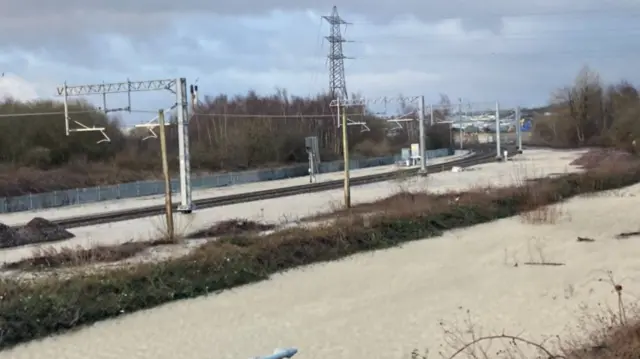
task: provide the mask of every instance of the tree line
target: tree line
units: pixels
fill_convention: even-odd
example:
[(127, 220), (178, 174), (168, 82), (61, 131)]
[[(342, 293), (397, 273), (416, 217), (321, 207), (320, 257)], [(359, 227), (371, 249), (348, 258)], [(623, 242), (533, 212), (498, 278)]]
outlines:
[[(115, 116), (108, 116), (84, 100), (69, 104), (71, 119), (89, 126), (104, 127), (110, 143), (96, 143), (104, 137), (98, 132), (83, 132), (66, 135), (62, 103), (48, 100), (22, 102), (5, 98), (0, 104), (0, 164), (0, 196), (130, 181), (159, 177), (161, 169), (159, 140), (145, 138), (151, 133), (145, 128), (137, 128), (127, 133), (122, 131), (122, 120)], [(270, 95), (260, 95), (252, 91), (238, 96), (221, 95), (206, 97), (193, 109), (189, 127), (192, 171), (203, 173), (283, 165), (307, 161), (304, 137), (317, 136), (320, 142), (321, 160), (326, 161), (340, 159), (342, 152), (341, 130), (336, 125), (336, 109), (329, 106), (332, 98), (325, 94), (309, 97), (289, 96), (284, 89)], [(351, 107), (346, 110), (350, 120), (367, 124), (367, 128), (357, 125), (348, 127), (350, 148), (354, 157), (369, 157), (399, 154), (402, 148), (418, 141), (418, 126), (414, 123), (404, 123), (402, 131), (389, 132), (394, 125), (361, 107)], [(170, 125), (166, 127), (170, 164), (173, 171), (178, 169), (178, 138), (174, 118), (168, 117)], [(448, 136), (439, 136), (436, 131), (428, 131), (428, 148), (449, 147)], [(409, 114), (416, 118), (416, 112)]]
[(588, 146), (597, 146), (612, 147), (637, 153), (636, 141), (640, 138), (640, 93), (637, 87), (626, 81), (621, 81), (614, 84), (606, 84), (601, 78), (598, 73), (588, 67), (584, 67), (578, 74), (573, 84), (557, 90), (552, 94), (549, 106), (540, 111), (534, 116), (533, 141), (538, 144), (570, 148)]
[[(160, 141), (143, 139), (149, 134), (147, 129), (137, 128), (129, 133), (122, 132), (122, 120), (116, 116), (108, 116), (88, 102), (78, 101), (69, 106), (73, 119), (89, 126), (104, 127), (111, 143), (95, 143), (103, 137), (97, 132), (73, 133), (66, 137), (62, 103), (48, 100), (22, 102), (5, 98), (0, 105), (0, 197), (61, 189), (118, 183), (160, 177)], [(269, 95), (260, 95), (252, 91), (238, 96), (221, 95), (206, 97), (195, 108), (189, 124), (192, 169), (197, 174), (300, 163), (308, 161), (303, 139), (309, 135), (319, 137), (322, 161), (340, 159), (342, 151), (341, 130), (336, 127), (336, 112), (330, 105), (332, 98), (325, 94), (308, 97), (291, 96), (283, 89)], [(636, 140), (640, 133), (640, 95), (637, 88), (625, 81), (607, 85), (595, 71), (585, 67), (579, 73), (574, 83), (554, 92), (548, 105), (528, 112), (533, 114), (532, 143), (555, 147), (608, 146), (636, 152)], [(367, 123), (368, 130), (360, 126), (349, 126), (350, 147), (354, 157), (369, 157), (399, 154), (400, 150), (419, 140), (417, 122), (404, 122), (401, 130), (378, 115), (357, 106), (347, 109), (350, 120)], [(449, 125), (439, 124), (427, 129), (427, 148), (451, 147)], [(178, 171), (177, 127), (171, 124), (167, 129), (170, 165), (173, 171)], [(446, 119), (454, 110), (447, 96), (442, 95), (440, 105), (434, 115), (436, 119)], [(409, 104), (401, 104), (402, 112), (416, 119), (417, 109)]]
[[(331, 98), (325, 94), (307, 98), (289, 96), (283, 89), (273, 95), (261, 96), (251, 91), (244, 95), (207, 97), (194, 109), (189, 126), (189, 130), (193, 168), (212, 171), (307, 161), (303, 138), (310, 136), (318, 136), (323, 158), (329, 160), (340, 158), (342, 151), (341, 131), (336, 126), (335, 108), (330, 107)], [(103, 127), (111, 143), (95, 143), (103, 137), (99, 132), (65, 133), (62, 103), (47, 100), (26, 102), (4, 99), (0, 104), (0, 114), (4, 116), (0, 121), (0, 162), (6, 165), (34, 167), (50, 169), (76, 162), (111, 162), (123, 168), (144, 169), (159, 168), (159, 141), (145, 139), (149, 133), (146, 128), (137, 128), (127, 134), (122, 131), (122, 121), (117, 117), (109, 117), (87, 102), (75, 102), (69, 105), (72, 122), (77, 121), (90, 126)], [(417, 124), (407, 123), (399, 134), (389, 136), (390, 124), (373, 114), (356, 107), (347, 109), (349, 120), (365, 122), (367, 126), (349, 126), (350, 147), (358, 155), (381, 156), (398, 153), (399, 149), (419, 140)], [(177, 130), (174, 119), (169, 118), (170, 125), (166, 127), (171, 155), (177, 156)]]

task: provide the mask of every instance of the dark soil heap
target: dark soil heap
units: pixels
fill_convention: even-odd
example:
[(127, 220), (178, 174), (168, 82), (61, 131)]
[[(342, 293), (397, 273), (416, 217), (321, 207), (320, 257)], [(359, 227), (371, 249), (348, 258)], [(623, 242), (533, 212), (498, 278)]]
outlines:
[(17, 232), (17, 230), (13, 228), (2, 223), (0, 223), (0, 248), (5, 248), (18, 246), (20, 242)]
[(571, 165), (583, 167), (583, 169), (594, 169), (606, 163), (625, 163), (634, 159), (633, 155), (627, 152), (614, 149), (592, 149), (572, 162)]
[(232, 220), (221, 221), (206, 229), (195, 232), (187, 236), (187, 238), (192, 239), (209, 238), (214, 237), (245, 234), (267, 231), (274, 229), (276, 225), (270, 224), (260, 223), (244, 219), (230, 219)]
[(0, 223), (0, 248), (6, 248), (41, 243), (54, 242), (74, 238), (74, 235), (60, 226), (52, 222), (40, 217), (36, 217), (29, 222), (24, 226), (17, 228), (13, 228)]

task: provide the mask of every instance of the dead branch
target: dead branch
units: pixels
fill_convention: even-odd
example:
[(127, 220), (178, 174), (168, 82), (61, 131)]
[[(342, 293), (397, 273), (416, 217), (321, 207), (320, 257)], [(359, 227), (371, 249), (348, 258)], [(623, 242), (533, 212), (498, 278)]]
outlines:
[(456, 357), (467, 349), (481, 342), (494, 340), (499, 339), (505, 339), (509, 340), (513, 342), (518, 342), (526, 344), (535, 348), (542, 352), (546, 355), (548, 359), (566, 359), (566, 357), (562, 355), (556, 355), (551, 353), (551, 351), (546, 348), (542, 345), (522, 337), (503, 334), (497, 335), (485, 336), (477, 338), (467, 343), (456, 351), (455, 353), (448, 357), (448, 359), (452, 359)]

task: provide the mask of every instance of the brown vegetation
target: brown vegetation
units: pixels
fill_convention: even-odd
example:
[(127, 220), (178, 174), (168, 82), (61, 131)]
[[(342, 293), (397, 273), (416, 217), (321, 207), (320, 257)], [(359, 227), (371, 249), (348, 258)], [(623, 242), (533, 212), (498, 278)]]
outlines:
[(259, 223), (254, 221), (243, 219), (232, 219), (219, 222), (203, 230), (198, 231), (188, 235), (186, 237), (191, 239), (204, 238), (209, 238), (223, 236), (231, 236), (249, 234), (262, 232), (275, 229), (277, 227), (273, 224)]
[[(182, 238), (178, 237), (171, 238), (165, 236), (161, 238), (147, 241), (131, 241), (114, 245), (100, 245), (88, 248), (80, 246), (75, 248), (71, 247), (56, 248), (52, 246), (34, 249), (32, 256), (15, 262), (7, 263), (1, 267), (8, 270), (42, 271), (59, 268), (78, 267), (101, 263), (113, 263), (133, 258), (154, 247), (175, 245), (181, 243)], [(186, 235), (183, 239), (213, 239), (224, 236), (223, 241), (233, 241), (233, 238), (274, 229), (276, 225), (255, 222), (249, 220), (233, 219), (219, 222), (208, 228)]]
[(58, 249), (51, 247), (34, 250), (32, 257), (15, 262), (8, 263), (3, 266), (4, 269), (13, 270), (22, 270), (37, 271), (67, 267), (76, 267), (91, 264), (116, 262), (131, 258), (142, 253), (152, 247), (163, 245), (175, 244), (176, 242), (172, 240), (155, 240), (153, 241), (132, 241), (117, 245), (110, 246), (102, 245), (89, 248), (77, 247), (78, 248), (65, 247)]
[[(65, 189), (126, 182), (160, 177), (159, 141), (142, 139), (150, 134), (147, 129), (139, 128), (126, 135), (121, 131), (119, 118), (109, 118), (88, 103), (80, 102), (70, 106), (73, 119), (89, 126), (105, 127), (111, 143), (95, 143), (103, 137), (97, 132), (65, 135), (62, 103), (48, 101), (22, 102), (7, 99), (0, 103), (0, 113), (21, 115), (31, 113), (43, 113), (43, 115), (7, 117), (0, 122), (0, 197)], [(288, 96), (284, 90), (270, 96), (259, 96), (253, 92), (232, 98), (225, 95), (206, 98), (198, 107), (190, 123), (191, 153), (192, 169), (196, 172), (205, 173), (282, 165), (307, 161), (303, 137), (314, 136), (319, 137), (322, 160), (340, 160), (341, 148), (340, 132), (336, 127), (334, 109), (329, 106), (331, 99), (325, 95), (307, 98)], [(349, 126), (350, 144), (354, 156), (384, 156), (398, 154), (401, 148), (417, 141), (418, 132), (414, 122), (406, 124), (404, 131), (389, 133), (390, 123), (356, 107), (350, 109), (349, 117), (355, 121), (366, 121), (370, 131), (362, 131), (361, 126)], [(449, 147), (448, 134), (443, 143), (434, 130), (429, 136), (429, 148)], [(170, 167), (174, 171), (177, 167), (177, 146), (170, 146)], [(167, 135), (169, 143), (177, 143), (177, 132), (175, 126), (169, 126)]]
[(597, 73), (586, 66), (580, 71), (573, 85), (559, 90), (552, 96), (551, 105), (545, 109), (546, 114), (540, 112), (534, 119), (533, 137), (532, 141), (537, 144), (561, 147), (601, 146), (618, 148), (633, 153), (637, 152), (636, 141), (640, 140), (640, 98), (638, 89), (628, 82), (623, 82), (613, 85), (607, 85), (602, 81)]
[(640, 351), (640, 321), (635, 319), (627, 323), (623, 323), (614, 316), (613, 318), (609, 317), (609, 322), (602, 326), (603, 334), (593, 340), (578, 346), (574, 347), (565, 348), (566, 355), (562, 356), (567, 359), (632, 359), (637, 358)]
[[(373, 214), (384, 215), (391, 213), (407, 214), (415, 210), (423, 212), (433, 208), (439, 208), (448, 206), (454, 203), (466, 204), (479, 202), (480, 197), (493, 196), (497, 199), (509, 192), (508, 188), (478, 188), (470, 191), (435, 194), (420, 191), (414, 192), (404, 190), (389, 197), (372, 202), (358, 203), (347, 209), (341, 208), (327, 212), (315, 214), (301, 219), (305, 222), (309, 222), (333, 219), (360, 217)], [(528, 200), (519, 210), (521, 219), (524, 223), (535, 224), (554, 224), (564, 216), (561, 204), (546, 205), (549, 201), (544, 192), (539, 192), (536, 182), (540, 182), (541, 178), (525, 178), (515, 180), (516, 185), (509, 188), (516, 188), (527, 196)], [(631, 166), (638, 161), (636, 157), (626, 152), (613, 149), (592, 149), (570, 163), (588, 169), (609, 170), (615, 172), (624, 171), (626, 167)]]
[[(490, 335), (482, 334), (479, 326), (471, 320), (470, 311), (466, 311), (466, 317), (462, 328), (444, 323), (440, 323), (449, 348), (449, 353), (440, 353), (443, 358), (450, 359), (458, 358), (481, 359), (493, 358), (516, 359), (633, 359), (639, 358), (640, 350), (640, 318), (637, 311), (631, 319), (627, 313), (629, 306), (623, 299), (623, 286), (614, 280), (613, 274), (609, 272), (606, 281), (610, 284), (612, 292), (616, 294), (618, 301), (618, 308), (595, 313), (585, 313), (581, 321), (590, 323), (586, 333), (580, 333), (580, 338), (575, 340), (557, 337), (552, 338), (539, 342), (529, 339), (520, 334), (509, 334), (503, 333)], [(429, 355), (423, 355), (417, 349), (412, 354), (412, 359), (427, 359)]]
[(623, 165), (630, 161), (634, 160), (633, 155), (624, 151), (613, 149), (593, 149), (571, 162), (571, 165), (578, 166), (587, 169), (591, 169), (596, 168), (608, 163), (611, 164)]

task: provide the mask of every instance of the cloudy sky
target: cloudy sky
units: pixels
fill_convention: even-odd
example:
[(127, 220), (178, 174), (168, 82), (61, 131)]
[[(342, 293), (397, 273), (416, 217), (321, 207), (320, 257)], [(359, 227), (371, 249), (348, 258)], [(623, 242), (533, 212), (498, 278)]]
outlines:
[[(71, 85), (77, 84), (186, 77), (191, 83), (197, 79), (202, 94), (241, 93), (251, 89), (268, 94), (278, 87), (302, 96), (325, 91), (328, 86), (328, 70), (326, 62), (328, 25), (320, 16), (330, 14), (333, 3), (323, 0), (220, 1), (120, 0), (4, 0), (0, 5), (0, 72), (6, 73), (0, 80), (0, 96), (9, 94), (20, 98), (53, 97), (56, 86), (66, 81)], [(447, 0), (403, 0), (385, 1), (345, 0), (339, 3), (340, 14), (353, 24), (347, 27), (345, 36), (354, 42), (345, 44), (345, 54), (356, 59), (346, 61), (347, 91), (360, 93), (367, 97), (406, 95), (425, 95), (427, 103), (437, 101), (439, 92), (477, 103), (487, 103), (498, 100), (506, 106), (544, 104), (553, 89), (570, 82), (582, 65), (589, 65), (600, 72), (603, 78), (614, 81), (624, 78), (640, 83), (638, 64), (640, 57), (640, 3), (636, 0)], [(169, 93), (133, 95), (133, 108), (151, 110), (170, 104), (172, 99)], [(121, 98), (114, 98), (113, 106), (122, 105)]]

